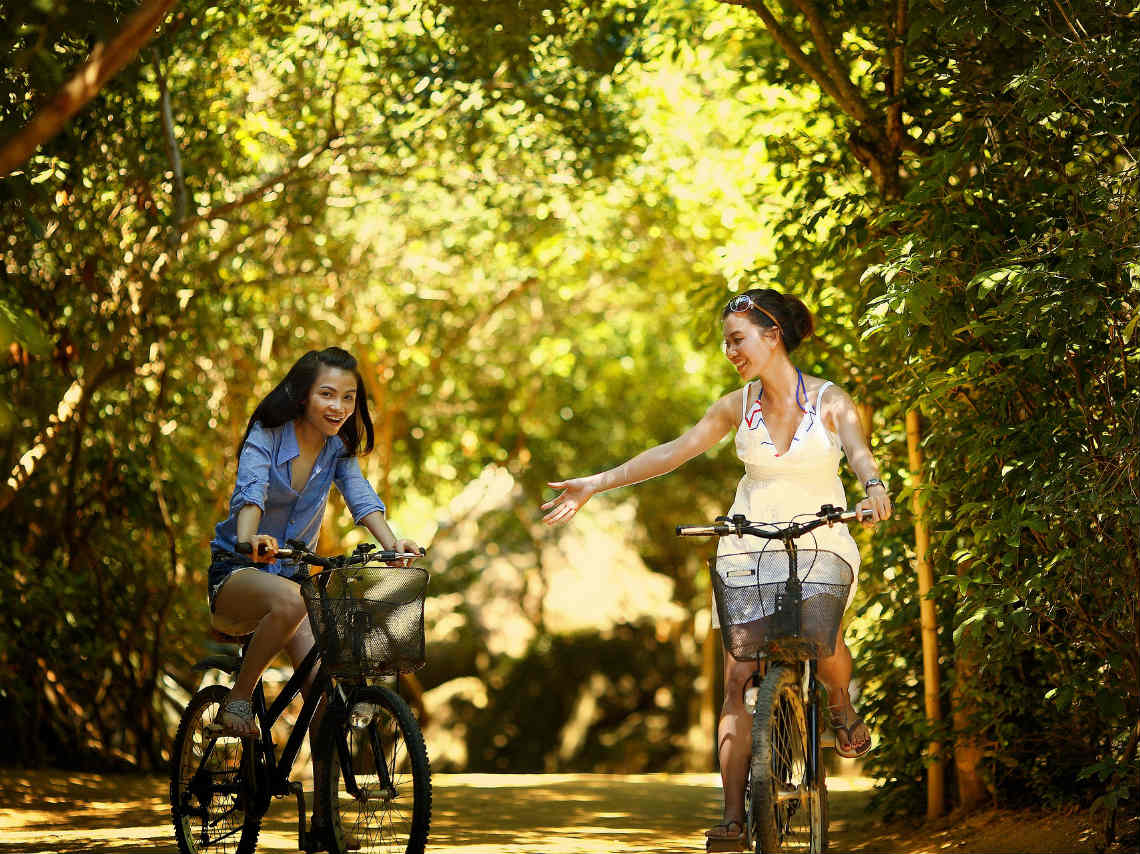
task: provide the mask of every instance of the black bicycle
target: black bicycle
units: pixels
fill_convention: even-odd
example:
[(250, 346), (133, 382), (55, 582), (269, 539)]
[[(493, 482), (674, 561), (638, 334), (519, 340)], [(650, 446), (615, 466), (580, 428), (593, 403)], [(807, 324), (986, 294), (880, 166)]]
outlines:
[[(302, 851), (423, 852), (431, 818), (430, 770), (422, 733), (406, 702), (389, 686), (369, 682), (419, 668), (425, 662), (423, 608), (429, 573), (416, 566), (390, 566), (390, 562), (413, 560), (421, 555), (375, 550), (371, 544), (361, 544), (352, 554), (327, 558), (312, 554), (301, 542), (291, 541), (276, 556), (297, 565), (316, 645), (269, 706), (260, 680), (251, 699), (261, 733), (258, 739), (227, 736), (217, 722), (229, 689), (221, 684), (204, 687), (192, 697), (181, 718), (172, 752), (170, 799), (175, 834), (181, 854), (253, 854), (263, 818), (273, 798), (293, 795), (297, 798), (299, 847)], [(289, 779), (298, 750), (323, 700), (323, 715), (312, 750), (316, 772), (314, 798), (327, 830), (318, 836), (307, 825), (302, 784)], [(314, 684), (279, 756), (270, 730), (319, 661)], [(233, 676), (242, 662), (237, 653), (212, 655), (196, 663), (195, 670), (218, 669)], [(248, 646), (250, 636), (226, 638)], [(307, 566), (321, 569), (309, 576)]]
[(822, 852), (827, 850), (828, 801), (824, 767), (820, 761), (821, 705), (816, 677), (817, 659), (831, 656), (854, 575), (849, 563), (830, 551), (798, 547), (796, 539), (822, 526), (855, 521), (857, 513), (826, 505), (808, 521), (775, 524), (751, 522), (743, 516), (719, 517), (712, 526), (677, 526), (678, 536), (753, 536), (782, 543), (783, 548), (719, 555), (708, 563), (725, 650), (739, 661), (756, 661), (759, 669), (745, 688), (746, 695), (754, 693), (752, 752), (745, 797), (745, 837), (747, 849), (762, 854), (790, 851)]

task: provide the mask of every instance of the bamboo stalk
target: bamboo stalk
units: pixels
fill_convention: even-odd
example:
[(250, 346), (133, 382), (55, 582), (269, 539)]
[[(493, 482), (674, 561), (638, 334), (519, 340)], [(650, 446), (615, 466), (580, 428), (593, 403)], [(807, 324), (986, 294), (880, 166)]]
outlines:
[[(920, 619), (923, 655), (925, 714), (928, 723), (934, 728), (941, 720), (941, 712), (937, 641), (937, 626), (934, 602), (927, 597), (933, 586), (933, 572), (928, 559), (929, 545), (929, 533), (923, 513), (922, 486), (923, 479), (920, 420), (917, 410), (907, 411), (906, 422), (911, 479), (920, 608)], [(942, 815), (944, 801), (944, 761), (941, 741), (931, 741), (927, 747), (927, 817), (932, 819)]]

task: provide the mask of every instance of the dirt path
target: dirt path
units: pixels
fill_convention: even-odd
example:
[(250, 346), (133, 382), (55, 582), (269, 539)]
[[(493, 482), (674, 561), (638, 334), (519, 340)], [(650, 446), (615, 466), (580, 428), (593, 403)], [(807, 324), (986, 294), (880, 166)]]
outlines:
[[(445, 854), (498, 854), (505, 852), (549, 854), (637, 854), (703, 851), (703, 830), (719, 817), (719, 777), (707, 774), (619, 776), (589, 775), (437, 775), (433, 780), (435, 802), (429, 851)], [(155, 777), (79, 774), (0, 769), (0, 852), (121, 852), (145, 850), (162, 854), (177, 852), (169, 827), (165, 780)], [(991, 811), (965, 821), (924, 828), (904, 824), (884, 825), (866, 812), (872, 782), (865, 777), (831, 779), (832, 850), (860, 852), (963, 852), (1095, 852), (1096, 835), (1087, 816), (1030, 815)], [(296, 808), (289, 801), (277, 801), (266, 818), (258, 851), (296, 852)]]

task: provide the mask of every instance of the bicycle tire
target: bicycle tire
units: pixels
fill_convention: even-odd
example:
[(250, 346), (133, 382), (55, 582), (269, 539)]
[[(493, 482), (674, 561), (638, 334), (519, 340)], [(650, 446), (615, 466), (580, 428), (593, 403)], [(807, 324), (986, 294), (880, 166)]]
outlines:
[[(262, 818), (245, 810), (242, 790), (242, 767), (248, 740), (229, 738), (217, 739), (206, 734), (205, 727), (215, 721), (230, 690), (224, 685), (211, 685), (197, 692), (190, 700), (181, 718), (171, 753), (170, 794), (171, 816), (180, 854), (254, 854)], [(205, 762), (209, 776), (209, 784), (193, 779)], [(228, 791), (211, 790), (218, 785), (225, 786)]]
[(751, 768), (751, 794), (755, 832), (755, 854), (775, 854), (779, 852), (822, 852), (826, 845), (826, 813), (820, 795), (826, 791), (820, 778), (814, 786), (807, 783), (808, 737), (805, 712), (798, 676), (792, 668), (780, 666), (771, 669), (761, 684), (753, 720), (753, 746)]
[[(329, 854), (346, 854), (345, 831), (357, 840), (361, 854), (420, 854), (424, 851), (430, 826), (432, 797), (429, 762), (421, 730), (406, 702), (397, 694), (383, 686), (362, 687), (353, 693), (353, 709), (360, 709), (362, 704), (369, 704), (376, 709), (365, 722), (351, 713), (331, 711), (326, 714), (318, 736), (316, 797), (321, 800), (324, 815), (332, 818)], [(354, 777), (364, 793), (363, 800), (355, 798), (347, 790), (340, 767), (342, 745), (354, 764)], [(386, 792), (381, 791), (371, 733), (377, 736), (393, 788)]]
[(813, 825), (812, 832), (813, 843), (818, 838), (818, 845), (811, 848), (811, 854), (823, 854), (829, 850), (829, 813), (828, 792), (826, 784), (826, 772), (822, 758), (817, 771), (818, 775), (814, 785), (814, 796), (818, 805), (818, 810), (813, 813), (813, 820), (818, 814), (818, 823)]

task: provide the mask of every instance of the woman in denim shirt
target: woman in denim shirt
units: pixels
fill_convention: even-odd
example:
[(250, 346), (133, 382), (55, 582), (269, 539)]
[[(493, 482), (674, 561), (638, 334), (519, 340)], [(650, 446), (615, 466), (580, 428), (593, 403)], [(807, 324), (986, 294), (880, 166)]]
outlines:
[[(274, 656), (284, 649), (296, 668), (314, 643), (299, 585), (282, 574), (289, 571), (275, 560), (278, 544), (290, 539), (303, 540), (310, 549), (315, 548), (330, 488), (336, 484), (357, 524), (366, 527), (385, 549), (418, 552), (415, 542), (395, 537), (385, 518), (385, 506), (359, 469), (356, 454), (371, 451), (374, 436), (363, 382), (353, 356), (338, 347), (306, 353), (290, 370), (285, 378), (255, 409), (240, 447), (237, 478), (227, 518), (216, 526), (207, 589), (214, 628), (230, 635), (254, 633), (218, 722), (231, 735), (256, 737), (259, 733), (250, 702), (255, 685)], [(237, 556), (235, 546), (243, 541), (253, 545), (252, 557)]]

